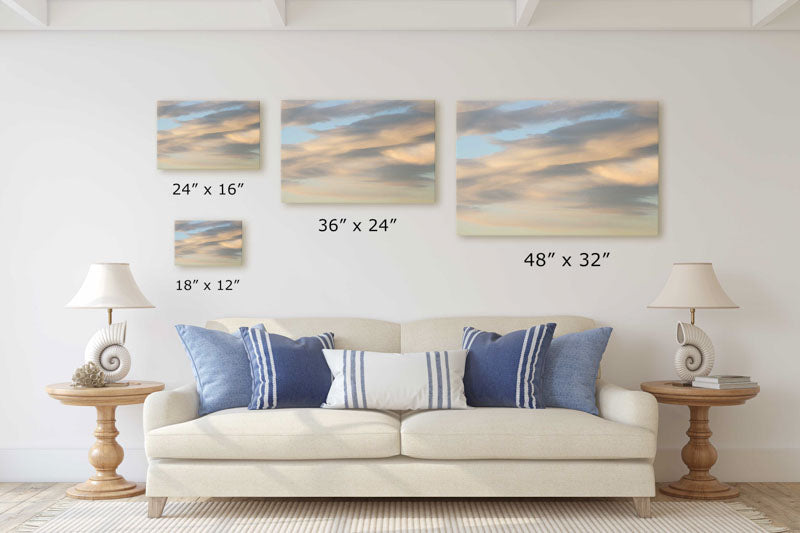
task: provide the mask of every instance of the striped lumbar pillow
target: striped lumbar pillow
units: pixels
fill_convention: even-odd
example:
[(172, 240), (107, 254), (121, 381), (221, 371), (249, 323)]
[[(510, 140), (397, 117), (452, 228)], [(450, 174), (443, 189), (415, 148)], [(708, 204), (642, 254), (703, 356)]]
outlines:
[(544, 408), (542, 378), (544, 359), (552, 339), (556, 324), (549, 323), (513, 332), (502, 336), (496, 333), (485, 332), (471, 327), (464, 327), (462, 347), (468, 351), (464, 379), (465, 393), (469, 406), (495, 407)]
[(250, 362), (252, 385), (249, 409), (262, 409), (308, 407), (318, 407), (324, 402), (331, 383), (331, 375), (322, 353), (324, 348), (334, 348), (334, 333), (325, 333), (312, 337), (305, 337), (294, 340), (280, 335), (268, 333), (262, 323), (254, 327), (241, 327), (240, 331)]
[(467, 352), (463, 350), (437, 351), (401, 354), (350, 350), (336, 350), (326, 349), (322, 352), (334, 378), (323, 408), (407, 410), (432, 409), (456, 409), (467, 408), (463, 380)]

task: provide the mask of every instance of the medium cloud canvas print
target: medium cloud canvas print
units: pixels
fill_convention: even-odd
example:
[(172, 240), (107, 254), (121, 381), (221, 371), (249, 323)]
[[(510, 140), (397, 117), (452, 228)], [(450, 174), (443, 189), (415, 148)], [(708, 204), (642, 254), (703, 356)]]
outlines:
[(459, 102), (457, 117), (457, 212), (459, 233), (464, 235), (623, 236), (645, 236), (658, 234), (659, 139), (658, 102), (530, 100), (509, 102)]
[(159, 169), (174, 170), (237, 170), (258, 169), (260, 165), (260, 101), (160, 101), (157, 105), (157, 160)]
[(192, 221), (175, 221), (175, 264), (181, 266), (237, 266), (242, 264), (242, 221), (215, 221), (196, 220)]
[(373, 101), (337, 100), (333, 101), (283, 101), (282, 106), (282, 200), (288, 203), (432, 203), (435, 199), (435, 131), (434, 102), (398, 100)]

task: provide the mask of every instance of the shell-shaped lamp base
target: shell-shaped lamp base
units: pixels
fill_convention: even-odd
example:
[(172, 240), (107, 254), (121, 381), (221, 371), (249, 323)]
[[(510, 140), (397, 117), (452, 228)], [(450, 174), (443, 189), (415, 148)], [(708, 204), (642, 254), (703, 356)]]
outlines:
[(105, 379), (106, 383), (121, 381), (129, 373), (131, 362), (130, 353), (124, 345), (126, 336), (127, 321), (110, 325), (94, 333), (87, 346), (84, 358), (86, 362), (93, 362), (105, 372)]
[(676, 371), (680, 379), (684, 382), (691, 382), (696, 376), (708, 376), (713, 368), (715, 356), (714, 348), (707, 334), (697, 326), (683, 322), (679, 322), (677, 328), (677, 341), (680, 346), (676, 352), (674, 362)]

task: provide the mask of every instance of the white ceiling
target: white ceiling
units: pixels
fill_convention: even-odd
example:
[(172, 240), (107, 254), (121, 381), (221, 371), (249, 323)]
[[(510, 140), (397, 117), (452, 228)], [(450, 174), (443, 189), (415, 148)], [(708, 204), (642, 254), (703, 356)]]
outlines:
[(472, 30), (476, 29), (551, 30), (800, 30), (800, 2), (796, 0), (0, 0), (0, 30), (295, 30)]

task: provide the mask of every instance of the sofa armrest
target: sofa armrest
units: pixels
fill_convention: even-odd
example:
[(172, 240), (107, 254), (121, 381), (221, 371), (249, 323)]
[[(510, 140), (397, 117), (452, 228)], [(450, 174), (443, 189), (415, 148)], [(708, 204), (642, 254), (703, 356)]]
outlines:
[(144, 403), (144, 419), (143, 423), (145, 435), (155, 429), (192, 420), (198, 417), (199, 399), (195, 384), (193, 383), (176, 389), (157, 392), (148, 396)]
[(600, 416), (609, 420), (621, 423), (645, 428), (657, 435), (658, 429), (658, 406), (655, 397), (648, 393), (626, 389), (599, 379), (596, 385), (596, 398)]

